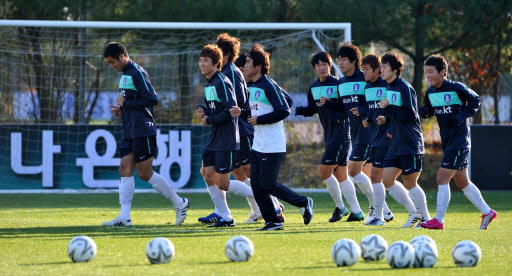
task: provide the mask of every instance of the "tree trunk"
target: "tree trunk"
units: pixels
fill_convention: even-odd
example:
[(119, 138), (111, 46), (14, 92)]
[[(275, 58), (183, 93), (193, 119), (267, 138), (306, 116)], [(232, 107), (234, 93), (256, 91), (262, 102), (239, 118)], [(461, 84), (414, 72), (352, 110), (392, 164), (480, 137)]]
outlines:
[(499, 125), (500, 124), (499, 111), (499, 101), (500, 95), (499, 91), (500, 71), (501, 71), (500, 64), (501, 66), (500, 59), (501, 59), (502, 39), (503, 34), (501, 33), (500, 32), (497, 47), (497, 51), (496, 64), (495, 73), (496, 79), (493, 88), (494, 107), (495, 111), (495, 119), (494, 123), (495, 125)]
[(49, 78), (45, 78), (45, 68), (41, 52), (39, 36), (40, 36), (40, 28), (32, 27), (27, 28), (27, 32), (30, 37), (30, 43), (33, 50), (32, 66), (33, 66), (35, 74), (37, 95), (38, 95), (40, 113), (41, 115), (40, 120), (44, 123), (49, 123), (52, 118), (52, 97), (51, 92), (49, 88), (48, 81)]
[(186, 124), (190, 124), (192, 119), (192, 115), (191, 110), (195, 112), (195, 108), (191, 108), (190, 103), (193, 95), (191, 89), (189, 82), (189, 77), (187, 61), (187, 55), (188, 54), (184, 53), (179, 55), (178, 59), (179, 65), (179, 94), (181, 103), (180, 106), (181, 110), (178, 112), (181, 113), (181, 123)]
[(415, 16), (416, 14), (415, 27), (415, 56), (413, 60), (414, 62), (414, 75), (412, 84), (417, 94), (418, 106), (422, 105), (423, 101), (422, 80), (423, 82), (423, 63), (425, 59), (424, 55), (425, 41), (425, 29), (426, 25), (425, 18), (425, 0), (417, 1)]

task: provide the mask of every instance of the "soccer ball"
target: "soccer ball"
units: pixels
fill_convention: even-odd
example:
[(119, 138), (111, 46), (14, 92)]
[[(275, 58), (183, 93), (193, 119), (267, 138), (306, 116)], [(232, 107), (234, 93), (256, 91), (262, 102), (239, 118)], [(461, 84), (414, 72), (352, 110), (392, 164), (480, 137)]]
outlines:
[(378, 235), (373, 234), (367, 236), (362, 239), (360, 244), (361, 252), (361, 257), (366, 261), (379, 261), (384, 259), (388, 245), (388, 244), (384, 238)]
[(146, 249), (146, 255), (149, 261), (153, 264), (160, 264), (169, 263), (173, 258), (175, 254), (175, 248), (173, 244), (169, 239), (162, 237), (158, 237), (153, 239), (147, 244)]
[(251, 258), (254, 253), (254, 246), (250, 239), (244, 236), (234, 236), (226, 243), (225, 248), (225, 252), (226, 256), (230, 261), (235, 262), (246, 262)]
[(460, 267), (469, 267), (476, 266), (479, 262), (481, 258), (481, 249), (477, 244), (473, 242), (468, 240), (464, 240), (456, 244), (452, 252), (452, 257), (455, 264)]
[(331, 250), (331, 256), (334, 262), (339, 266), (350, 266), (354, 265), (358, 261), (361, 254), (361, 250), (358, 244), (354, 241), (350, 239), (345, 238), (337, 241), (333, 246)]
[(434, 240), (428, 236), (424, 235), (420, 235), (415, 237), (410, 241), (410, 243), (414, 248), (416, 243), (429, 243), (437, 247), (437, 246)]
[(87, 262), (93, 260), (97, 252), (97, 247), (95, 243), (92, 239), (87, 236), (77, 236), (71, 240), (68, 246), (68, 255), (73, 262)]
[(387, 251), (386, 255), (387, 261), (392, 268), (410, 268), (414, 264), (415, 258), (414, 248), (408, 242), (402, 241), (397, 241), (390, 245)]
[(415, 258), (414, 267), (419, 268), (427, 268), (432, 267), (436, 264), (438, 257), (438, 251), (437, 246), (433, 243), (421, 242), (417, 242), (413, 244), (415, 254)]

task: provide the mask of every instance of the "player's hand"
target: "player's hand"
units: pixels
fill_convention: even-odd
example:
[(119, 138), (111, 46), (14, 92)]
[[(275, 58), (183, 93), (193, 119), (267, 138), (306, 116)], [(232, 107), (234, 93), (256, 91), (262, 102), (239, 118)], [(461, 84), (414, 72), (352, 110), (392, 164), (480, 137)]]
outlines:
[(116, 98), (116, 104), (121, 107), (122, 107), (125, 100), (125, 97), (124, 96), (120, 96)]
[(369, 125), (368, 118), (365, 118), (362, 122), (363, 127), (367, 128)]
[(360, 116), (360, 115), (359, 111), (357, 107), (355, 107), (349, 110), (351, 112), (356, 116)]
[(248, 122), (253, 125), (257, 125), (257, 120), (258, 116), (254, 115), (256, 116), (250, 116), (252, 117), (248, 118)]
[(391, 139), (392, 137), (393, 136), (389, 133), (387, 133), (387, 137)]
[(116, 117), (120, 116), (121, 112), (121, 110), (119, 106), (117, 105), (110, 105), (111, 109), (111, 111), (114, 117)]
[(384, 109), (389, 105), (389, 101), (385, 98), (382, 98), (384, 99), (380, 101), (380, 104), (379, 104), (382, 109)]
[(237, 106), (232, 106), (232, 107), (229, 111), (232, 117), (235, 118), (239, 117), (241, 114), (241, 109)]
[(198, 107), (196, 110), (196, 115), (200, 120), (205, 116), (204, 109), (203, 111), (202, 107)]
[(380, 116), (377, 117), (377, 121), (378, 125), (381, 125), (386, 123), (386, 120), (385, 116), (380, 115)]
[(208, 126), (208, 124), (206, 120), (206, 119), (209, 117), (205, 115), (200, 119), (201, 121), (201, 122), (204, 126)]
[(330, 99), (326, 97), (322, 96), (320, 99), (320, 103), (322, 106), (325, 105), (326, 102), (329, 101), (330, 101)]

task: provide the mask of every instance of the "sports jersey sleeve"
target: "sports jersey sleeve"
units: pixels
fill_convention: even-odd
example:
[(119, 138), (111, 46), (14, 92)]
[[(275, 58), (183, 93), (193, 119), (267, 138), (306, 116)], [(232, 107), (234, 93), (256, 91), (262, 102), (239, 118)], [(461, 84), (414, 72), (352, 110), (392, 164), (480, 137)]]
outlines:
[(466, 118), (472, 117), (476, 113), (480, 106), (482, 98), (472, 90), (461, 84), (459, 84), (459, 88), (456, 92), (461, 100), (466, 102), (467, 105), (463, 108), (457, 113), (452, 116), (452, 119), (456, 120), (459, 124), (463, 122)]
[(408, 86), (401, 86), (402, 106), (390, 105), (386, 106), (385, 111), (393, 115), (394, 117), (403, 122), (414, 122), (416, 118), (415, 112), (417, 107), (415, 94), (412, 89)]
[(148, 108), (154, 106), (158, 104), (158, 99), (156, 94), (149, 80), (148, 76), (143, 74), (139, 69), (137, 73), (132, 74), (133, 83), (136, 89), (140, 94), (140, 97), (136, 97), (135, 99), (131, 100), (125, 100), (123, 103), (123, 107), (134, 109), (143, 109)]
[(309, 117), (314, 115), (319, 112), (318, 111), (316, 104), (311, 91), (311, 86), (307, 95), (308, 104), (307, 106), (297, 107), (296, 108), (296, 115), (302, 115), (305, 117)]
[(214, 116), (209, 116), (206, 120), (208, 125), (218, 125), (227, 123), (233, 120), (229, 110), (232, 106), (236, 106), (236, 96), (234, 96), (233, 85), (229, 82), (221, 81), (221, 85), (216, 85), (217, 90), (222, 92), (218, 94), (220, 100), (222, 104), (222, 109), (219, 113)]
[(428, 95), (431, 93), (430, 90), (431, 89), (428, 89), (425, 95), (425, 101), (424, 105), (419, 111), (419, 115), (424, 119), (426, 119), (432, 116), (434, 116), (434, 108), (433, 108)]
[(290, 112), (289, 106), (284, 94), (282, 90), (274, 85), (271, 81), (267, 79), (269, 85), (266, 85), (265, 92), (266, 96), (275, 111), (257, 117), (257, 124), (271, 124), (276, 123), (280, 121), (289, 116)]

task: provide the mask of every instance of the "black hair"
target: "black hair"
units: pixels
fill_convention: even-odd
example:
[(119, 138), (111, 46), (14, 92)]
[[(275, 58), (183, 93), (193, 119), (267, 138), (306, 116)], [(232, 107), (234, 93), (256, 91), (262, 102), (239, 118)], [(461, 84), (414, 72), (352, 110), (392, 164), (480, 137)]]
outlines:
[(375, 70), (380, 68), (381, 58), (376, 54), (369, 54), (362, 59), (362, 65), (368, 64), (366, 65), (369, 65), (375, 72)]
[(345, 57), (349, 59), (351, 63), (355, 61), (355, 70), (361, 70), (361, 64), (362, 54), (359, 48), (351, 43), (352, 42), (347, 42), (341, 46), (337, 54), (337, 57), (341, 58)]
[(253, 60), (253, 66), (255, 67), (259, 65), (261, 65), (261, 72), (263, 75), (267, 75), (269, 71), (270, 67), (269, 53), (264, 51), (264, 47), (263, 46), (259, 44), (255, 44), (251, 49), (247, 56)]
[(125, 46), (118, 42), (111, 42), (105, 47), (103, 55), (104, 58), (111, 57), (111, 58), (119, 60), (120, 53), (121, 55), (122, 53), (125, 57), (129, 58), (127, 50), (125, 47)]
[(240, 54), (236, 60), (235, 60), (234, 64), (238, 67), (240, 68), (245, 66), (246, 62), (247, 55), (245, 54), (241, 54), (241, 56)]
[(214, 44), (209, 44), (205, 46), (204, 47), (199, 54), (199, 57), (207, 57), (211, 58), (213, 66), (217, 64), (217, 69), (220, 69), (221, 62), (223, 58), (222, 52), (218, 46)]
[(311, 59), (311, 64), (315, 69), (315, 64), (319, 63), (319, 61), (329, 63), (329, 67), (332, 67), (332, 59), (328, 52), (322, 51), (321, 51), (314, 54)]
[(404, 63), (402, 56), (398, 53), (394, 51), (390, 51), (383, 56), (381, 62), (383, 64), (389, 64), (391, 67), (391, 71), (397, 71), (397, 76), (401, 76), (400, 75), (403, 69)]
[(442, 56), (438, 54), (433, 54), (435, 55), (430, 55), (425, 62), (424, 66), (435, 66), (435, 67), (439, 74), (444, 68), (445, 70), (444, 76), (446, 77), (447, 76), (448, 66), (449, 68), (447, 60)]

